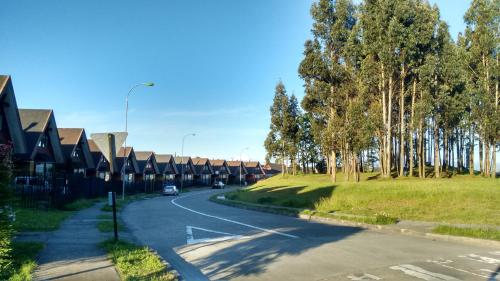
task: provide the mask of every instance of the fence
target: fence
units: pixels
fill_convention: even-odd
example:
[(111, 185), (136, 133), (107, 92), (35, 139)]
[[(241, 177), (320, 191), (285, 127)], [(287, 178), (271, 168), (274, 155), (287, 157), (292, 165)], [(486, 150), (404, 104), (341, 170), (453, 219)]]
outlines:
[[(113, 191), (120, 195), (123, 189), (122, 181), (118, 180), (108, 181), (94, 177), (85, 177), (79, 174), (57, 174), (48, 178), (28, 176), (16, 176), (14, 179), (13, 187), (16, 200), (18, 205), (22, 207), (33, 208), (62, 208), (63, 206), (76, 200), (84, 198), (89, 199), (107, 196), (108, 192)], [(125, 193), (129, 195), (140, 193), (152, 193), (161, 191), (163, 181), (147, 181), (139, 180), (132, 183), (125, 183)]]

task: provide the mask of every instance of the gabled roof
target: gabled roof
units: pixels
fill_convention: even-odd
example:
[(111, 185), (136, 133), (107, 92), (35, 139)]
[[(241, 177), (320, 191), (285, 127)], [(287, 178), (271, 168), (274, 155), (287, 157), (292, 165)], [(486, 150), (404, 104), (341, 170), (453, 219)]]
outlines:
[(231, 172), (227, 163), (225, 160), (216, 159), (214, 160), (210, 160), (211, 163), (214, 170), (217, 171), (226, 170), (227, 173), (231, 173)]
[(135, 155), (139, 169), (140, 172), (143, 173), (146, 167), (147, 162), (151, 159), (152, 165), (154, 170), (156, 174), (160, 174), (159, 169), (156, 160), (155, 155), (153, 151), (137, 151), (136, 150)]
[(201, 174), (204, 166), (208, 166), (209, 170), (211, 174), (214, 174), (214, 172), (211, 164), (208, 158), (204, 158), (197, 157), (193, 158), (192, 157), (193, 164), (196, 170), (197, 175), (198, 174)]
[(247, 170), (243, 162), (241, 161), (227, 161), (230, 171), (232, 175), (236, 176), (240, 174), (240, 166), (241, 168), (241, 173), (243, 174), (247, 174)]
[(0, 101), (3, 110), (6, 116), (6, 121), (10, 137), (13, 143), (14, 154), (25, 154), (30, 152), (27, 147), (24, 133), (22, 127), (19, 114), (16, 100), (12, 83), (10, 76), (0, 75)]
[(35, 157), (37, 151), (36, 146), (39, 141), (41, 136), (46, 132), (48, 134), (54, 156), (55, 162), (60, 163), (64, 163), (64, 159), (60, 145), (60, 141), (54, 116), (52, 110), (42, 109), (19, 109), (20, 121), (25, 134), (26, 144), (27, 142), (28, 153), (31, 153), (30, 158), (31, 159)]
[(65, 158), (67, 160), (71, 159), (71, 155), (78, 144), (81, 144), (83, 156), (84, 156), (87, 168), (94, 168), (94, 161), (91, 154), (86, 137), (85, 130), (82, 128), (58, 128), (58, 132), (62, 151)]
[(93, 158), (94, 166), (96, 169), (100, 160), (103, 155), (102, 153), (94, 141), (95, 140), (89, 139), (88, 140), (89, 149)]
[(169, 165), (172, 167), (174, 173), (177, 174), (179, 174), (178, 173), (175, 160), (173, 156), (170, 154), (156, 154), (156, 158), (157, 164), (161, 173), (165, 173), (166, 172)]
[[(135, 153), (132, 147), (121, 147), (117, 153), (116, 155), (116, 159), (115, 159), (117, 167), (119, 168), (120, 172), (122, 172), (125, 167), (126, 162), (125, 159), (130, 159), (132, 162), (132, 166), (134, 170), (134, 173), (141, 173), (141, 171), (139, 168), (136, 158)], [(125, 157), (124, 155), (125, 152)]]
[(266, 174), (274, 174), (281, 173), (282, 169), (282, 164), (276, 163), (268, 163), (264, 165), (263, 168), (265, 170)]
[[(184, 167), (190, 167), (190, 170), (195, 174), (196, 174), (196, 170), (193, 164), (191, 157), (187, 156), (178, 156), (173, 158), (176, 164), (178, 174), (182, 173), (183, 167), (183, 165), (187, 165)], [(185, 170), (184, 171), (185, 173)]]
[(258, 161), (248, 161), (250, 162), (245, 162), (244, 164), (247, 169), (248, 173), (253, 174), (265, 174), (265, 172), (264, 170)]

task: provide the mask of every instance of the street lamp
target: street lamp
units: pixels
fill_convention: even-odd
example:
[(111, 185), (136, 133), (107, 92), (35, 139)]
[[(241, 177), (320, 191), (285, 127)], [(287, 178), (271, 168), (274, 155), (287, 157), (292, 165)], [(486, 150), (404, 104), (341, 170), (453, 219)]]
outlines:
[(181, 157), (181, 194), (183, 189), (184, 173), (184, 166), (183, 162), (184, 154), (184, 144), (186, 137), (191, 136), (196, 136), (196, 134), (194, 133), (191, 133), (184, 135), (182, 139)]
[(243, 148), (240, 152), (239, 159), (240, 157), (240, 163), (239, 167), (240, 165), (239, 169), (240, 171), (239, 182), (240, 188), (241, 186), (242, 170), (242, 155), (243, 151), (250, 149), (248, 148), (250, 147), (247, 147)]
[[(126, 104), (125, 113), (125, 142), (123, 154), (124, 160), (124, 164), (126, 163), (126, 158), (125, 160), (126, 154), (127, 141), (128, 131), (128, 101), (131, 94), (133, 93), (134, 89), (140, 86), (153, 87), (155, 83), (149, 82), (145, 82), (147, 83), (140, 83), (133, 86), (129, 91), (126, 96), (125, 100)], [(123, 164), (122, 169), (122, 200), (124, 200), (125, 190), (125, 171), (124, 166)]]

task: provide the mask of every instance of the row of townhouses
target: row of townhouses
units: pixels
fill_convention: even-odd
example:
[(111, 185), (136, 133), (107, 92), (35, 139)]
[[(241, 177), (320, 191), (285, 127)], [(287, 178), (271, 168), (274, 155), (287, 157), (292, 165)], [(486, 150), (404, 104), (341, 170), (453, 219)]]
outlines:
[(12, 157), (14, 164), (14, 178), (18, 183), (38, 181), (39, 185), (49, 184), (52, 180), (58, 178), (64, 181), (65, 177), (56, 177), (56, 175), (78, 175), (83, 178), (96, 178), (105, 182), (122, 181), (127, 185), (139, 182), (145, 186), (145, 190), (154, 190), (153, 185), (169, 183), (179, 186), (210, 185), (215, 181), (221, 181), (226, 184), (253, 183), (266, 176), (265, 168), (258, 162), (226, 161), (227, 160), (161, 154), (150, 151), (135, 151), (133, 147), (120, 147), (114, 148), (113, 157), (105, 157), (95, 140), (88, 138), (83, 128), (61, 128), (57, 126), (53, 110), (47, 109), (22, 109), (17, 106), (13, 85), (10, 76), (0, 75), (0, 145), (12, 145)]

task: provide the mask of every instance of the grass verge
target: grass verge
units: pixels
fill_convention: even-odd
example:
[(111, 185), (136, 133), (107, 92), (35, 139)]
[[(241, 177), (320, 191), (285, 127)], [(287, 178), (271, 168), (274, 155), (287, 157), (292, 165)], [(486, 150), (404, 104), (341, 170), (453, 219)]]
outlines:
[(69, 211), (76, 211), (88, 208), (100, 201), (104, 199), (96, 198), (98, 199), (79, 199), (71, 203), (67, 204), (63, 207), (64, 210)]
[(53, 210), (44, 210), (25, 208), (16, 208), (16, 219), (13, 224), (15, 230), (20, 232), (27, 231), (52, 231), (58, 229), (61, 223), (74, 212), (69, 211)]
[(36, 261), (36, 257), (39, 252), (43, 249), (43, 243), (35, 242), (12, 242), (12, 254), (13, 268), (11, 272), (7, 273), (7, 276), (0, 274), (1, 280), (16, 281), (27, 281), (32, 280), (31, 275), (37, 265)]
[(142, 247), (127, 242), (108, 240), (101, 243), (101, 247), (105, 249), (115, 265), (122, 279), (122, 280), (147, 281), (166, 281), (177, 280), (176, 276), (171, 272), (169, 272), (167, 267), (160, 259), (157, 255), (150, 251), (148, 247)]
[(500, 231), (495, 229), (487, 228), (477, 228), (457, 227), (445, 225), (440, 225), (432, 230), (433, 233), (457, 236), (462, 236), (474, 238), (485, 239), (500, 241)]
[[(114, 230), (114, 226), (113, 221), (102, 221), (97, 223), (97, 227), (99, 231), (104, 232), (113, 232)], [(124, 226), (120, 223), (119, 222), (117, 223), (118, 231), (122, 231), (124, 230)]]
[[(134, 201), (145, 199), (147, 199), (159, 196), (159, 194), (154, 193), (152, 194), (137, 194), (133, 195), (125, 196), (125, 201), (120, 198), (116, 198), (116, 207), (117, 211), (121, 211), (126, 205)], [(107, 204), (101, 208), (102, 211), (111, 212), (112, 212), (112, 207)]]
[[(339, 172), (337, 183), (332, 183), (328, 175), (319, 175), (277, 176), (261, 181), (254, 185), (242, 190), (226, 193), (226, 199), (258, 204), (306, 209), (323, 214), (341, 213), (347, 215), (346, 220), (357, 220), (356, 216), (376, 217), (382, 215), (390, 220), (394, 218), (405, 220), (426, 221), (451, 224), (474, 224), (500, 226), (500, 180), (473, 176), (458, 175), (451, 178), (433, 179), (404, 178), (400, 179), (377, 179), (376, 174), (362, 174), (362, 180), (358, 183), (342, 181), (343, 176)], [(377, 220), (386, 220), (381, 217)]]

